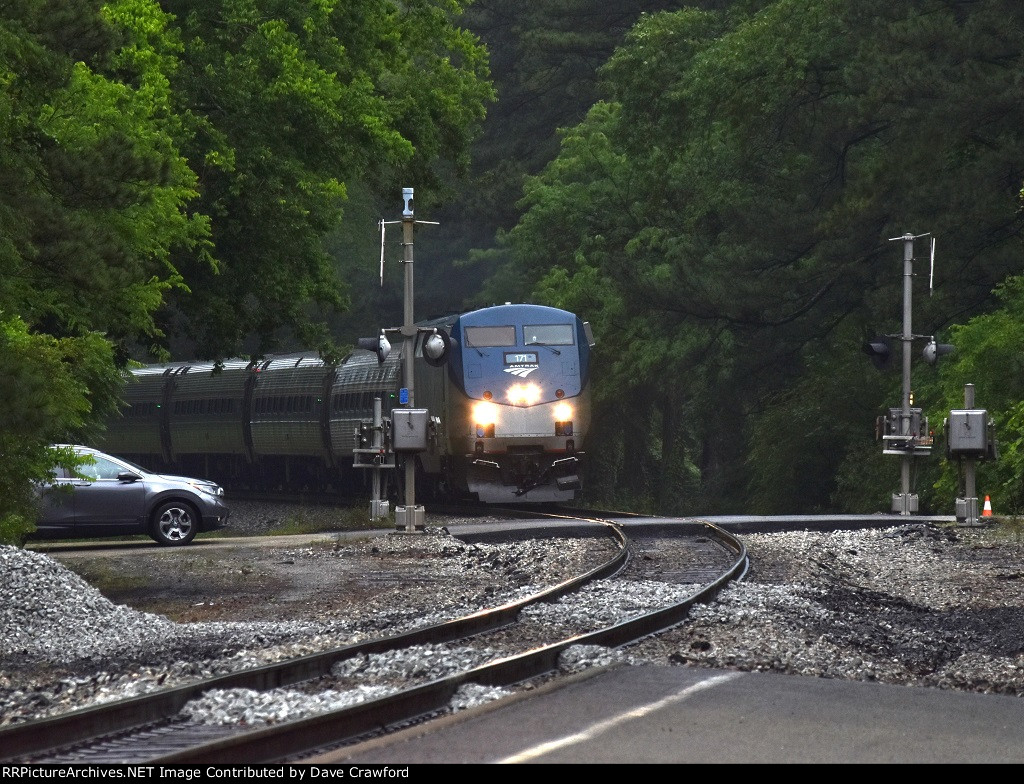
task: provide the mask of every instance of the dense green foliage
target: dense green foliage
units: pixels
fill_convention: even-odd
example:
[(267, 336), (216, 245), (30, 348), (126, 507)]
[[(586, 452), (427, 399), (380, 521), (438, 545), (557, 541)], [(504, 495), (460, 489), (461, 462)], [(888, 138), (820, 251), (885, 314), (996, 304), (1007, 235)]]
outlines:
[[(959, 318), (991, 307), (993, 286), (1021, 267), (1019, 196), (1024, 148), (1024, 106), (1021, 81), (1024, 8), (995, 0), (967, 4), (934, 0), (903, 3), (778, 0), (768, 3), (735, 3), (721, 12), (693, 9), (643, 16), (602, 71), (608, 93), (583, 122), (564, 133), (558, 157), (526, 187), (523, 218), (509, 235), (516, 266), (539, 282), (537, 294), (591, 317), (602, 342), (597, 382), (601, 405), (634, 410), (630, 417), (596, 418), (612, 431), (600, 435), (617, 446), (636, 440), (647, 448), (621, 449), (620, 472), (659, 478), (654, 506), (663, 511), (801, 511), (882, 509), (898, 483), (898, 462), (870, 443), (874, 413), (899, 402), (899, 380), (876, 376), (858, 347), (868, 333), (898, 331), (902, 309), (902, 244), (887, 241), (902, 234), (932, 232), (940, 250), (934, 295), (916, 286), (915, 333), (935, 334)], [(928, 504), (932, 496), (927, 465), (915, 486)], [(923, 240), (918, 252), (918, 279), (928, 259)], [(931, 413), (940, 400), (917, 400)], [(597, 476), (599, 487), (622, 487)]]
[[(289, 336), (280, 332), (282, 325), (305, 347), (331, 345), (322, 316), (347, 304), (348, 290), (324, 241), (340, 225), (349, 186), (370, 182), (396, 200), (402, 186), (413, 184), (423, 193), (466, 165), (468, 147), (491, 96), (485, 55), (473, 36), (451, 23), (462, 7), (458, 0), (418, 0), (400, 3), (385, 0), (298, 2), (294, 0), (166, 0), (161, 4), (174, 16), (185, 48), (174, 84), (176, 105), (193, 121), (181, 145), (199, 174), (201, 195), (191, 208), (212, 218), (212, 253), (219, 263), (214, 270), (190, 253), (175, 259), (191, 290), (174, 292), (168, 320), (196, 344), (196, 354), (208, 357), (267, 352)], [(373, 223), (356, 229), (372, 236)]]
[[(626, 33), (643, 13), (678, 6), (669, 0), (548, 0), (542, 3), (525, 0), (475, 0), (467, 10), (466, 24), (488, 47), (492, 74), (499, 96), (489, 111), (482, 136), (473, 148), (472, 180), (431, 216), (440, 220), (440, 227), (423, 241), (426, 263), (454, 264), (453, 275), (424, 276), (423, 297), (441, 310), (527, 297), (534, 282), (512, 263), (504, 247), (494, 242), (496, 232), (505, 232), (517, 223), (521, 212), (518, 203), (526, 176), (537, 174), (558, 153), (558, 129), (578, 124), (601, 95), (598, 71), (622, 42)], [(703, 0), (702, 5), (721, 5), (724, 0)]]
[[(0, 5), (0, 355), (6, 363), (0, 453), (9, 469), (0, 496), (0, 539), (16, 541), (31, 523), (31, 480), (44, 477), (54, 458), (45, 445), (84, 437), (114, 408), (125, 362), (156, 355), (215, 358), (302, 346), (332, 354), (355, 333), (395, 324), (401, 313), (401, 265), (390, 264), (378, 286), (376, 220), (398, 217), (401, 187), (416, 187), (417, 217), (442, 223), (417, 232), (417, 315), (522, 298), (570, 308), (592, 322), (599, 342), (593, 369), (596, 402), (588, 481), (591, 497), (661, 512), (848, 512), (886, 509), (899, 481), (899, 464), (872, 439), (875, 416), (899, 404), (900, 374), (877, 372), (859, 349), (866, 336), (900, 331), (904, 232), (937, 237), (934, 291), (928, 291), (928, 237), (917, 241), (913, 284), (915, 397), (937, 432), (949, 409), (961, 407), (966, 382), (997, 423), (1001, 460), (981, 465), (981, 486), (1005, 512), (1024, 507), (1024, 296), (1020, 190), (1024, 175), (1024, 8), (1014, 0), (769, 0), (500, 2), (485, 0), (7, 0)], [(933, 457), (915, 461), (914, 487), (926, 511), (949, 512), (960, 478), (957, 464), (943, 460), (941, 439)], [(918, 358), (926, 335), (957, 345), (956, 353), (930, 368)]]
[(32, 480), (45, 479), (58, 456), (47, 445), (86, 433), (114, 409), (120, 389), (117, 356), (123, 366), (129, 343), (160, 336), (152, 315), (167, 291), (182, 282), (168, 260), (175, 247), (201, 251), (206, 221), (186, 213), (184, 206), (195, 194), (196, 178), (174, 145), (175, 121), (167, 112), (169, 74), (174, 68), (173, 48), (158, 7), (144, 0), (121, 0), (105, 5), (77, 0), (22, 0), (6, 3), (0, 21), (0, 361), (4, 368), (0, 401), (0, 457), (4, 466), (0, 504), (0, 540), (16, 541), (33, 526)]
[[(495, 242), (496, 234), (514, 227), (521, 213), (518, 204), (525, 176), (539, 173), (558, 151), (557, 129), (577, 124), (600, 96), (597, 72), (643, 12), (677, 6), (671, 0), (546, 0), (475, 0), (466, 8), (464, 23), (486, 46), (498, 99), (489, 105), (481, 136), (473, 145), (468, 179), (450, 180), (428, 190), (417, 189), (417, 217), (439, 223), (416, 232), (416, 288), (418, 313), (431, 315), (528, 297), (533, 282), (509, 261), (507, 250)], [(348, 206), (351, 231), (342, 231), (336, 241), (341, 258), (353, 260), (344, 268), (352, 289), (360, 291), (349, 312), (334, 322), (340, 334), (355, 336), (372, 324), (387, 325), (402, 323), (402, 278), (398, 264), (386, 264), (384, 286), (378, 284), (372, 228), (378, 218), (395, 219), (400, 211), (399, 188), (388, 186), (381, 198), (371, 199), (355, 193)], [(397, 242), (387, 246), (389, 262), (402, 258)], [(729, 0), (702, 0), (717, 5)], [(394, 185), (413, 185), (412, 179)]]
[(50, 443), (86, 439), (116, 408), (128, 359), (166, 356), (169, 347), (207, 358), (267, 349), (284, 335), (295, 335), (330, 351), (322, 310), (344, 304), (345, 285), (326, 247), (340, 223), (348, 182), (413, 180), (427, 188), (466, 166), (468, 147), (491, 96), (485, 53), (473, 36), (453, 23), (462, 10), (459, 0), (319, 2), (264, 0), (108, 0), (11, 0), (0, 5), (0, 360), (5, 366), (0, 452), (5, 468), (0, 504), (0, 541), (18, 541), (32, 525), (32, 481), (45, 479), (55, 461), (69, 458), (47, 450)]
[[(957, 351), (940, 370), (940, 392), (937, 396), (944, 404), (944, 410), (964, 408), (964, 383), (974, 384), (975, 406), (989, 411), (995, 422), (1000, 459), (978, 464), (979, 490), (995, 499), (1001, 514), (1024, 515), (1024, 350), (1024, 276), (1012, 276), (997, 288), (1001, 307), (953, 328), (950, 334)], [(948, 497), (960, 487), (958, 465), (949, 463), (939, 485)]]

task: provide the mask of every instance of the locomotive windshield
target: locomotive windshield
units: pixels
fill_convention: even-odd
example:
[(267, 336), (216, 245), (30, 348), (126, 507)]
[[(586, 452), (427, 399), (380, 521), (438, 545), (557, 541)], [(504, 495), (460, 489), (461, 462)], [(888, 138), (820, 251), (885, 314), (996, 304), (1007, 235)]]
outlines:
[(515, 327), (509, 324), (508, 326), (488, 326), (466, 327), (464, 332), (466, 345), (470, 347), (513, 347), (517, 345)]
[(564, 324), (554, 325), (524, 325), (524, 345), (573, 345), (573, 326)]

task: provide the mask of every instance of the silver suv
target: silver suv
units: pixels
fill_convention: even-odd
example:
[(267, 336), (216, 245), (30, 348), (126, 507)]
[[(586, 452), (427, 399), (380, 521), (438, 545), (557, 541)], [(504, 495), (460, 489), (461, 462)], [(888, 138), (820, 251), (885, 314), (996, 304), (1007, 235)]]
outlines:
[(61, 467), (55, 468), (55, 481), (40, 491), (40, 510), (33, 538), (54, 538), (146, 534), (162, 545), (175, 546), (190, 543), (197, 533), (223, 527), (229, 515), (222, 488), (211, 481), (153, 473), (135, 464), (92, 448), (78, 445), (54, 445), (71, 449), (88, 460), (78, 469), (79, 477)]

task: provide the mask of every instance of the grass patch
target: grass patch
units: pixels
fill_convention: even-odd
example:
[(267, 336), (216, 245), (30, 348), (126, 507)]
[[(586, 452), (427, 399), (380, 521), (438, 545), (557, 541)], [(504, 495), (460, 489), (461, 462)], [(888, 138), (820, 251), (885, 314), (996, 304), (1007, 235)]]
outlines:
[(368, 508), (332, 508), (317, 507), (307, 511), (300, 509), (290, 514), (278, 524), (269, 530), (263, 535), (289, 535), (344, 531), (353, 531), (394, 528), (395, 524), (393, 512), (386, 517), (375, 520), (370, 519)]
[(109, 597), (118, 594), (147, 589), (151, 583), (148, 575), (133, 574), (125, 570), (122, 565), (112, 564), (105, 559), (100, 558), (78, 562), (74, 561), (65, 562), (64, 566), (88, 582), (105, 596)]
[(994, 527), (993, 531), (997, 536), (1008, 539), (1012, 539), (1019, 544), (1024, 540), (1024, 516), (1014, 514), (1012, 515), (993, 517)]
[(53, 537), (31, 537), (25, 541), (24, 549), (46, 549), (46, 545), (65, 545), (72, 544), (102, 546), (106, 543), (126, 543), (133, 542), (154, 544), (154, 540), (147, 535), (141, 534), (134, 535), (103, 535), (68, 537), (57, 538)]

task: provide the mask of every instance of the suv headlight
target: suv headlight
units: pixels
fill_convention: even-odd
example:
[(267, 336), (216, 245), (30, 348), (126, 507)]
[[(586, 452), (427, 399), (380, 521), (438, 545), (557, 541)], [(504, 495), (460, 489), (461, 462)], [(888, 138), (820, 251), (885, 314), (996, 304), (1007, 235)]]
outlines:
[(190, 486), (199, 492), (216, 497), (223, 497), (225, 491), (220, 486), (200, 483), (196, 482), (189, 482)]

